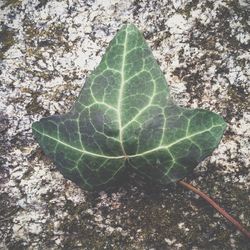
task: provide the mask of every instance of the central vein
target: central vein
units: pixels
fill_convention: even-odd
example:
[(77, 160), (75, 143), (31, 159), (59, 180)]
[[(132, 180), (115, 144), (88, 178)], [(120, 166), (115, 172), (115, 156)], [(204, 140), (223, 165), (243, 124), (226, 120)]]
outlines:
[(119, 130), (119, 138), (121, 145), (122, 151), (124, 155), (125, 157), (126, 155), (126, 153), (123, 144), (123, 140), (122, 125), (122, 121), (121, 116), (122, 112), (121, 110), (122, 100), (123, 92), (125, 81), (125, 63), (126, 59), (127, 41), (127, 31), (125, 30), (124, 48), (123, 53), (121, 68), (121, 84), (119, 92), (118, 100), (117, 111), (118, 116)]

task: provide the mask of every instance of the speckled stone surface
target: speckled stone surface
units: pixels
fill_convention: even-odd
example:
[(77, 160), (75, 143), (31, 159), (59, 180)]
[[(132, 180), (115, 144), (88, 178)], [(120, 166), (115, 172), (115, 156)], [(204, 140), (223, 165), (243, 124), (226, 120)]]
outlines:
[(183, 0), (165, 1), (72, 0), (52, 1), (44, 0), (1, 0), (0, 5), (0, 169), (0, 249), (184, 249), (248, 249), (247, 240), (231, 225), (197, 196), (177, 185), (168, 186), (164, 189), (143, 183), (133, 178), (128, 179), (127, 183), (105, 192), (89, 193), (79, 188), (71, 182), (64, 179), (49, 159), (45, 157), (33, 137), (31, 131), (31, 124), (39, 118), (57, 113), (61, 114), (69, 110), (89, 73), (97, 66), (109, 42), (123, 23), (134, 23), (142, 31), (161, 67), (171, 88), (171, 92), (178, 104), (189, 107), (199, 107), (214, 111), (222, 115), (228, 124), (227, 130), (219, 146), (210, 157), (197, 167), (193, 175), (185, 180), (209, 194), (249, 229), (250, 225), (249, 192), (250, 185), (249, 164), (250, 117), (249, 106), (250, 75), (249, 68), (250, 59), (249, 46), (250, 4), (249, 0), (193, 1)]

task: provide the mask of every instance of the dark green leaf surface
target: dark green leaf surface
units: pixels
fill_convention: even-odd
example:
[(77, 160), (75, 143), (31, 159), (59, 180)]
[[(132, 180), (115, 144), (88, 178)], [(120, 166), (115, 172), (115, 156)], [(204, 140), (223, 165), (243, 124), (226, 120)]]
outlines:
[(164, 76), (161, 71), (143, 37), (134, 25), (125, 25), (117, 34), (110, 44), (101, 62), (87, 80), (78, 98), (70, 112), (64, 115), (44, 118), (32, 125), (33, 132), (40, 145), (46, 154), (51, 157), (65, 177), (90, 190), (104, 188), (124, 175), (126, 169), (130, 168), (150, 180), (163, 184), (167, 184), (184, 177), (192, 171), (199, 162), (212, 153), (217, 146), (227, 125), (220, 116), (212, 112), (200, 109), (188, 109), (179, 107), (173, 103), (169, 95), (169, 91)]

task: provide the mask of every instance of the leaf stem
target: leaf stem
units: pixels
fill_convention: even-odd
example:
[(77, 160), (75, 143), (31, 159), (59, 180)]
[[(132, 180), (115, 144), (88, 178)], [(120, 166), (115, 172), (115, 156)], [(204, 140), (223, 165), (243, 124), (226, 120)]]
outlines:
[(214, 201), (206, 194), (196, 188), (190, 184), (187, 183), (182, 180), (181, 180), (177, 182), (184, 187), (192, 191), (197, 194), (204, 199), (212, 206), (222, 215), (229, 221), (241, 232), (249, 239), (250, 239), (250, 232), (249, 232), (235, 219), (230, 215)]

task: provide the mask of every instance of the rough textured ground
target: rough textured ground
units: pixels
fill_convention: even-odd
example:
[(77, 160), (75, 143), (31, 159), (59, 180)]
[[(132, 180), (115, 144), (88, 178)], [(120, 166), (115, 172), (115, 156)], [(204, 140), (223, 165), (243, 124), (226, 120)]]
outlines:
[(0, 142), (0, 249), (200, 249), (248, 249), (246, 239), (202, 200), (179, 186), (174, 185), (162, 189), (141, 183), (131, 179), (124, 185), (108, 192), (90, 193), (80, 189), (69, 181), (65, 180), (48, 158), (41, 152), (31, 133), (31, 124), (43, 116), (65, 112), (70, 109), (90, 71), (96, 67), (109, 42), (122, 24), (128, 22), (135, 23), (144, 34), (165, 74), (176, 102), (184, 106), (205, 108), (221, 114), (228, 123), (228, 128), (219, 146), (210, 158), (203, 162), (187, 180), (212, 196), (227, 210), (250, 229), (249, 190), (250, 186), (249, 159), (250, 118), (249, 105), (250, 76), (249, 67), (250, 54), (248, 48), (250, 40), (249, 29), (250, 4), (249, 0), (193, 1), (178, 0), (172, 1), (136, 1), (67, 0), (61, 1), (49, 0), (1, 0), (0, 7)]

